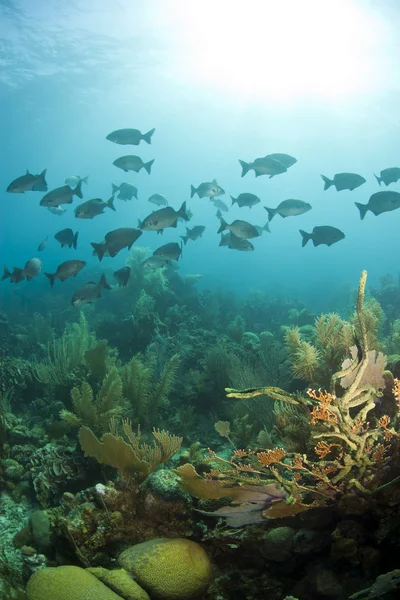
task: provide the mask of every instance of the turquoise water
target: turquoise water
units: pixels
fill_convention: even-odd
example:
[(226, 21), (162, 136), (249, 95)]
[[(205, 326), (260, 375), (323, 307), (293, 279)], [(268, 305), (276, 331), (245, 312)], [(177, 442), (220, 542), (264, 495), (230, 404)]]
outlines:
[[(365, 202), (379, 187), (372, 173), (398, 164), (396, 101), (395, 53), (396, 3), (382, 2), (378, 10), (370, 3), (326, 3), (324, 10), (312, 1), (299, 12), (294, 3), (287, 3), (287, 12), (266, 3), (213, 9), (210, 3), (191, 4), (184, 9), (181, 2), (89, 2), (37, 2), (2, 2), (1, 99), (3, 117), (1, 155), (1, 259), (6, 265), (21, 265), (36, 254), (36, 247), (46, 235), (51, 241), (42, 256), (45, 271), (51, 270), (66, 256), (51, 236), (63, 226), (80, 230), (79, 257), (98, 267), (90, 251), (90, 242), (100, 240), (107, 231), (128, 223), (133, 226), (155, 208), (146, 199), (154, 192), (164, 193), (176, 209), (185, 199), (194, 214), (191, 224), (206, 225), (204, 238), (186, 247), (181, 271), (203, 273), (203, 286), (213, 289), (221, 286), (241, 291), (254, 287), (268, 290), (281, 288), (312, 301), (339, 286), (354, 283), (363, 267), (368, 270), (373, 283), (385, 272), (398, 272), (398, 212), (367, 216), (362, 223), (353, 201)], [(214, 179), (227, 191), (221, 199), (230, 205), (230, 196), (252, 191), (263, 201), (253, 209), (230, 207), (227, 221), (241, 218), (263, 226), (267, 218), (263, 206), (275, 206), (287, 198), (299, 198), (313, 205), (312, 212), (283, 220), (278, 215), (271, 224), (271, 233), (255, 241), (255, 252), (241, 253), (218, 247), (216, 211), (207, 198), (189, 200), (190, 185)], [(84, 199), (110, 197), (111, 183), (130, 182), (139, 188), (139, 202), (117, 202), (117, 212), (107, 212), (93, 221), (77, 221), (73, 214), (78, 198), (61, 219), (38, 206), (42, 193), (6, 194), (7, 184), (28, 169), (36, 174), (46, 167), (49, 190), (63, 184), (66, 176), (89, 174), (89, 187), (84, 186)], [(249, 161), (273, 152), (289, 153), (299, 160), (288, 172), (270, 179), (266, 175), (255, 179), (252, 171), (242, 180), (238, 158)], [(333, 225), (347, 235), (338, 245), (301, 248), (300, 228), (310, 232), (315, 225)], [(111, 130), (127, 127), (156, 131), (151, 145), (119, 146), (104, 139)], [(354, 192), (324, 191), (320, 173), (329, 176), (345, 171), (359, 173), (368, 181)], [(124, 173), (111, 164), (119, 156), (131, 151), (146, 160), (156, 159), (151, 173)], [(150, 232), (143, 235), (140, 244), (155, 250), (162, 238)], [(182, 223), (177, 230), (166, 231), (161, 242), (172, 241), (185, 230)], [(29, 284), (29, 294), (42, 293), (43, 277)], [(116, 259), (104, 261), (104, 265), (122, 266), (126, 251)]]

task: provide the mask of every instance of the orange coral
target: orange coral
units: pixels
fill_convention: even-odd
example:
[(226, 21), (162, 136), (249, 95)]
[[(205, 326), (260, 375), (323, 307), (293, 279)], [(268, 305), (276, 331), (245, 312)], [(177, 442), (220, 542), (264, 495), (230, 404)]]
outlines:
[(280, 462), (285, 456), (285, 450), (281, 448), (276, 448), (274, 449), (265, 451), (257, 453), (257, 458), (263, 466), (269, 466), (272, 464)]
[(310, 398), (317, 400), (318, 404), (311, 412), (311, 419), (310, 424), (316, 424), (317, 420), (321, 420), (329, 423), (334, 424), (338, 423), (338, 418), (334, 411), (329, 407), (335, 399), (335, 396), (327, 392), (320, 390), (317, 391), (309, 389), (307, 393)]

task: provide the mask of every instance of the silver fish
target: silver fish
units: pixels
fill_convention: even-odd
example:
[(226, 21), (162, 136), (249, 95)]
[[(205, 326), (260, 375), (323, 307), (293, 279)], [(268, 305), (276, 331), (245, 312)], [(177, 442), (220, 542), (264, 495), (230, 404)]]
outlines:
[(48, 236), (46, 236), (46, 238), (42, 240), (42, 241), (38, 246), (37, 251), (39, 251), (39, 252), (44, 250), (47, 244), (48, 238)]
[(241, 193), (237, 198), (231, 197), (232, 202), (232, 206), (236, 203), (240, 207), (249, 207), (251, 208), (257, 204), (261, 202), (260, 198), (253, 194), (249, 193)]
[(322, 174), (321, 177), (324, 182), (324, 191), (328, 190), (331, 186), (335, 187), (337, 191), (349, 190), (352, 191), (362, 185), (366, 182), (365, 178), (357, 174), (353, 173), (340, 173), (336, 174), (332, 180)]
[(119, 251), (125, 248), (130, 249), (134, 242), (143, 234), (141, 230), (133, 228), (118, 228), (118, 229), (111, 231), (106, 234), (104, 242), (100, 243), (91, 243), (100, 262), (104, 256), (107, 255), (111, 257), (115, 257)]
[(81, 182), (88, 184), (88, 176), (86, 176), (82, 178), (77, 175), (73, 175), (68, 177), (65, 180), (65, 184), (71, 187), (75, 187)]
[(288, 169), (292, 166), (297, 162), (297, 159), (290, 155), (282, 153), (274, 153), (266, 156), (265, 158), (271, 158), (278, 161), (282, 164)]
[(162, 194), (156, 193), (154, 194), (148, 198), (148, 201), (157, 205), (158, 206), (166, 206), (168, 205), (168, 201), (166, 197)]
[(356, 202), (355, 203), (360, 212), (360, 218), (363, 220), (368, 210), (372, 212), (376, 216), (377, 216), (385, 212), (389, 212), (400, 208), (400, 193), (392, 191), (383, 191), (375, 193), (371, 196), (367, 204), (363, 204)]
[(154, 251), (153, 256), (160, 257), (168, 261), (173, 260), (177, 260), (181, 257), (182, 251), (182, 245), (175, 242), (170, 242), (158, 248)]
[(400, 167), (393, 167), (391, 168), (387, 168), (381, 171), (380, 176), (374, 175), (380, 186), (382, 182), (387, 186), (392, 183), (396, 183), (400, 178)]
[(143, 167), (149, 175), (151, 172), (151, 168), (154, 162), (154, 159), (146, 163), (139, 157), (134, 155), (128, 155), (118, 158), (112, 163), (117, 167), (121, 169), (126, 172), (130, 171), (139, 172)]
[(205, 230), (205, 226), (195, 226), (191, 229), (190, 230), (187, 226), (186, 229), (186, 236), (180, 236), (186, 246), (188, 240), (192, 240), (194, 241), (198, 239), (198, 238), (202, 236)]
[(314, 246), (325, 245), (330, 246), (335, 243), (345, 238), (345, 234), (340, 230), (334, 227), (330, 226), (317, 226), (313, 229), (312, 233), (308, 233), (302, 230), (299, 230), (301, 234), (302, 238), (302, 248), (312, 239)]
[(104, 273), (100, 279), (98, 283), (92, 282), (88, 282), (79, 288), (75, 291), (72, 297), (71, 304), (74, 306), (80, 306), (84, 304), (89, 304), (100, 297), (101, 297), (101, 291), (104, 289), (110, 290), (111, 288), (106, 281)]
[(269, 175), (270, 178), (276, 175), (286, 172), (287, 168), (279, 161), (273, 158), (268, 157), (256, 158), (252, 163), (248, 163), (240, 159), (239, 162), (242, 167), (242, 172), (241, 176), (244, 177), (250, 170), (254, 170), (256, 177), (263, 175)]
[(67, 228), (57, 232), (53, 237), (60, 243), (62, 248), (65, 246), (72, 247), (75, 249), (77, 248), (78, 231), (74, 234), (72, 229)]
[(40, 274), (42, 267), (42, 261), (38, 258), (31, 258), (25, 265), (23, 271), (23, 273), (28, 281)]
[(211, 182), (203, 182), (196, 188), (191, 184), (191, 199), (197, 193), (198, 197), (201, 198), (205, 197), (212, 198), (225, 194), (225, 192), (222, 187), (218, 185), (215, 179)]
[(123, 182), (118, 186), (112, 184), (112, 196), (119, 192), (117, 198), (125, 201), (132, 200), (132, 196), (138, 199), (137, 192), (138, 194), (138, 189), (134, 186), (128, 183)]
[(52, 288), (56, 279), (60, 279), (61, 282), (63, 282), (70, 277), (75, 277), (83, 269), (87, 262), (80, 260), (70, 260), (62, 263), (58, 266), (55, 274), (45, 273), (45, 275), (49, 280)]
[(151, 144), (151, 138), (155, 131), (154, 128), (143, 135), (139, 130), (135, 129), (124, 129), (116, 130), (107, 135), (106, 138), (108, 140), (121, 145), (139, 145), (140, 141), (144, 140), (147, 144)]
[(76, 218), (87, 219), (92, 219), (97, 216), (104, 213), (104, 209), (108, 208), (115, 211), (114, 202), (114, 196), (113, 196), (106, 202), (99, 198), (95, 198), (87, 201), (77, 206), (74, 212)]
[(213, 203), (216, 208), (225, 212), (228, 212), (228, 206), (219, 198), (214, 198), (216, 197), (212, 198), (209, 200)]
[(153, 231), (162, 232), (165, 228), (177, 226), (177, 222), (180, 217), (187, 221), (189, 218), (186, 211), (186, 202), (185, 201), (177, 212), (170, 206), (155, 211), (146, 217), (141, 223), (139, 221), (139, 227), (144, 231)]
[(61, 204), (68, 204), (73, 202), (73, 196), (75, 195), (82, 199), (83, 197), (81, 189), (81, 182), (79, 182), (75, 189), (73, 189), (66, 185), (55, 189), (49, 192), (44, 196), (40, 202), (40, 206), (53, 207), (57, 207)]
[(118, 285), (124, 287), (126, 286), (128, 282), (130, 277), (131, 271), (130, 267), (126, 266), (114, 272), (114, 277), (117, 281)]
[(32, 174), (27, 170), (26, 174), (19, 177), (12, 181), (7, 188), (6, 192), (13, 193), (23, 193), (27, 191), (47, 191), (48, 187), (45, 179), (46, 171), (48, 170), (44, 169), (41, 174), (35, 175)]
[(253, 251), (254, 247), (252, 243), (248, 240), (239, 238), (230, 232), (226, 234), (221, 234), (221, 238), (219, 246), (226, 246), (231, 249), (242, 251)]
[(256, 227), (252, 225), (246, 221), (240, 220), (234, 220), (230, 225), (225, 221), (222, 216), (220, 217), (221, 224), (219, 229), (217, 233), (220, 233), (228, 229), (232, 233), (237, 237), (241, 239), (250, 239), (255, 237), (259, 237), (260, 233), (257, 231)]
[(165, 267), (168, 263), (168, 260), (160, 256), (154, 256), (154, 255), (146, 259), (141, 263), (142, 267), (147, 268), (153, 268), (153, 269)]
[(60, 206), (49, 206), (48, 209), (51, 213), (56, 215), (61, 216), (68, 210), (66, 209), (65, 209)]
[(295, 216), (303, 214), (308, 211), (312, 208), (310, 204), (300, 200), (292, 199), (282, 201), (277, 208), (273, 209), (273, 208), (264, 207), (268, 213), (269, 221), (271, 221), (277, 214), (284, 218), (291, 216)]

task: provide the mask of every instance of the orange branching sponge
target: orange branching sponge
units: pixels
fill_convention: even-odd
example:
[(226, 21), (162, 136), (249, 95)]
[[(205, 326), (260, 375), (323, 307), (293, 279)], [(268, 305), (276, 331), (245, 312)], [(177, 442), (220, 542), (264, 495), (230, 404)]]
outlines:
[(328, 392), (320, 390), (316, 391), (308, 388), (307, 392), (308, 396), (318, 402), (318, 405), (314, 407), (311, 413), (311, 419), (310, 423), (315, 424), (319, 420), (327, 422), (330, 424), (338, 424), (338, 419), (337, 414), (332, 410), (331, 405), (336, 398), (336, 397)]
[(398, 379), (394, 379), (394, 382), (393, 393), (396, 400), (399, 411), (400, 411), (400, 380)]
[(315, 447), (314, 450), (317, 455), (318, 455), (320, 459), (324, 459), (331, 451), (333, 447), (337, 447), (340, 448), (342, 447), (338, 444), (330, 443), (323, 441), (319, 441)]
[(273, 464), (281, 462), (285, 455), (285, 451), (282, 447), (273, 449), (257, 453), (257, 458), (262, 465), (267, 467)]

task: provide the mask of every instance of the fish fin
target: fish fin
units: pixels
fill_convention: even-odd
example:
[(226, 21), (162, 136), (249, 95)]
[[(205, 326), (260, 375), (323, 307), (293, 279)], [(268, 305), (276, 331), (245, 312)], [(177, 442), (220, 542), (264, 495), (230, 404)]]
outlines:
[(251, 165), (248, 163), (244, 161), (239, 159), (239, 162), (242, 168), (242, 172), (241, 177), (244, 177), (248, 172), (251, 168)]
[(216, 180), (215, 177), (212, 181), (213, 184), (218, 185)]
[(237, 203), (237, 198), (235, 198), (232, 196), (230, 196), (232, 201), (231, 207), (232, 206), (236, 203)]
[(86, 183), (84, 184), (88, 185), (88, 178), (89, 176), (88, 175), (86, 176), (80, 180), (82, 181), (80, 182)]
[(192, 185), (191, 186), (191, 196), (189, 197), (193, 198), (193, 196), (197, 193), (197, 189)]
[(221, 210), (218, 208), (216, 214), (217, 218), (219, 218), (219, 220), (222, 216)]
[(189, 238), (188, 236), (180, 236), (184, 243), (184, 245), (186, 245)]
[(222, 216), (220, 218), (221, 223), (220, 227), (217, 232), (218, 234), (223, 232), (224, 231), (228, 228), (228, 226), (226, 222)]
[(55, 279), (55, 274), (46, 273), (45, 271), (45, 276), (49, 279), (51, 287), (52, 288), (53, 288)]
[(374, 174), (375, 177), (379, 185), (380, 186), (381, 186), (382, 178)]
[[(77, 195), (81, 200), (83, 197), (81, 189), (82, 184), (82, 180), (80, 180), (76, 187), (73, 191), (72, 195)], [(72, 198), (71, 201), (72, 203)]]
[(359, 210), (361, 220), (363, 220), (368, 210), (369, 210), (368, 205), (369, 204), (363, 204), (356, 202), (355, 203), (355, 204)]
[(104, 273), (103, 273), (100, 279), (99, 283), (99, 287), (100, 287), (107, 290), (111, 290), (111, 286), (107, 283)]
[(74, 234), (73, 238), (73, 242), (72, 244), (74, 249), (77, 249), (77, 242), (79, 233), (78, 231)]
[(26, 175), (30, 174), (28, 168), (26, 171)]
[(146, 143), (151, 144), (151, 138), (155, 131), (155, 128), (151, 129), (151, 130), (144, 134), (142, 134), (142, 138), (140, 138), (146, 142)]
[(7, 266), (4, 266), (3, 274), (1, 278), (1, 281), (3, 281), (8, 278), (10, 277), (11, 273), (8, 269)]
[(333, 180), (331, 180), (325, 176), (321, 174), (321, 178), (323, 179), (324, 183), (324, 191), (328, 190), (334, 183)]
[[(271, 174), (269, 177), (270, 180), (272, 178), (277, 174), (273, 173), (275, 174)], [(256, 173), (256, 178), (258, 176)]]
[(276, 209), (268, 208), (269, 207), (264, 207), (268, 214), (268, 218), (270, 222), (274, 217), (277, 214)]
[(303, 247), (307, 244), (310, 239), (312, 239), (312, 234), (310, 234), (300, 229), (299, 231), (302, 236), (302, 247)]
[(114, 196), (110, 196), (112, 197), (107, 201), (107, 207), (114, 211), (116, 211), (114, 204)]
[[(187, 213), (186, 201), (184, 201), (178, 211), (178, 215), (184, 219), (185, 221), (189, 221), (189, 217)], [(176, 228), (176, 225), (175, 226)]]
[(117, 186), (114, 184), (112, 184), (112, 195), (114, 196), (119, 190), (119, 186)]
[(142, 223), (144, 223), (139, 220), (141, 219), (138, 219), (138, 229), (141, 229), (142, 227)]
[(29, 282), (32, 278), (32, 276), (28, 275), (26, 275), (26, 278)]
[(151, 168), (153, 164), (155, 159), (154, 159), (150, 161), (146, 163), (145, 162), (143, 166), (148, 173), (149, 174), (151, 174)]
[(173, 224), (172, 223), (170, 227), (175, 228), (177, 227), (178, 219), (176, 219), (176, 220)]
[(265, 225), (262, 228), (262, 230), (267, 232), (271, 233), (271, 231), (269, 227), (269, 221), (267, 221)]
[(96, 243), (91, 243), (92, 246), (97, 254), (97, 256), (100, 262), (102, 261), (106, 248), (106, 244)]

